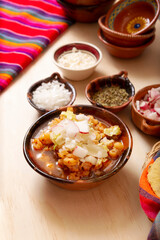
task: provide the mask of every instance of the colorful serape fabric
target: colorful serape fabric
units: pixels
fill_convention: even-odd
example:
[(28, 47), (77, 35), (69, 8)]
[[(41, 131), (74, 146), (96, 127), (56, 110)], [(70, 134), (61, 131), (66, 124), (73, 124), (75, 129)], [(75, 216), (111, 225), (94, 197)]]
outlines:
[(155, 161), (156, 161), (156, 159), (160, 157), (160, 151), (158, 151), (154, 157), (151, 160), (145, 168), (142, 173), (140, 178), (139, 187), (139, 191), (140, 201), (142, 208), (148, 217), (151, 221), (154, 221), (156, 217), (160, 210), (160, 198), (157, 197), (157, 196), (153, 191), (147, 179), (148, 169), (149, 165)]
[(47, 47), (49, 43), (53, 42), (56, 38), (60, 34), (68, 28), (73, 22), (66, 17), (62, 7), (54, 0), (1, 0), (0, 3), (0, 92), (5, 89), (18, 74), (25, 68)]

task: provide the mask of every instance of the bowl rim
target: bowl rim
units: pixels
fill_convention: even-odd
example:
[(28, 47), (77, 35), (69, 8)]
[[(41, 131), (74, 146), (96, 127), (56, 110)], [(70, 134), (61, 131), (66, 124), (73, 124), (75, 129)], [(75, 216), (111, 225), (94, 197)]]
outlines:
[[(86, 0), (83, 0), (82, 3), (77, 3), (75, 0), (75, 3), (68, 1), (66, 3), (78, 6), (94, 6), (99, 4), (99, 0), (98, 2), (98, 0), (97, 1), (96, 0), (97, 4), (93, 4), (92, 1), (91, 2), (90, 0), (88, 5), (88, 0), (86, 4)], [(101, 1), (100, 2), (101, 3), (103, 3), (107, 0), (103, 0)]]
[[(145, 119), (150, 122), (156, 123), (160, 123), (160, 121), (159, 121), (152, 119), (148, 118), (139, 112), (136, 107), (135, 104), (136, 98), (138, 101), (137, 97), (139, 93), (147, 91), (151, 89), (152, 88), (160, 87), (160, 84), (151, 84), (153, 85), (149, 85), (142, 88), (137, 91), (132, 100), (132, 107), (135, 112), (141, 117)], [(145, 92), (144, 95), (142, 96), (145, 96)]]
[[(123, 108), (129, 104), (132, 100), (135, 94), (135, 88), (133, 84), (128, 78), (128, 72), (126, 71), (121, 71), (121, 72), (112, 76), (104, 76), (98, 77), (94, 79), (88, 83), (85, 89), (85, 94), (88, 100), (94, 105), (97, 105), (95, 106), (101, 107), (108, 110), (117, 110)], [(121, 80), (125, 82), (125, 81), (128, 82), (131, 87), (132, 91), (132, 94), (129, 96), (128, 101), (127, 101), (122, 104), (118, 106), (112, 106), (102, 105), (98, 103), (91, 98), (89, 97), (88, 92), (89, 89), (88, 88), (93, 84), (98, 81), (102, 81), (103, 83), (103, 79), (105, 81), (107, 79), (117, 77), (122, 77), (124, 73), (125, 77), (124, 75), (124, 80)]]
[[(66, 7), (68, 7), (75, 10), (87, 10), (85, 9), (90, 10), (97, 8), (101, 3), (101, 5), (105, 4), (105, 0), (99, 4), (99, 3), (92, 5), (94, 4), (86, 5), (80, 5), (71, 3), (61, 0), (57, 0), (59, 3)], [(112, 0), (108, 0), (110, 1)]]
[[(91, 43), (82, 41), (73, 41), (75, 42), (70, 42), (66, 44), (61, 45), (55, 49), (53, 56), (53, 60), (55, 65), (62, 69), (69, 71), (76, 72), (80, 72), (93, 69), (94, 68), (101, 62), (102, 58), (103, 54), (102, 56), (102, 51), (95, 45)], [(55, 58), (56, 53), (61, 49), (68, 46), (72, 46), (72, 44), (74, 48), (76, 45), (76, 44), (88, 46), (97, 51), (98, 55), (99, 55), (99, 59), (96, 58), (96, 61), (94, 65), (83, 69), (72, 69), (65, 67), (58, 63), (56, 59)], [(89, 50), (88, 52), (90, 52)]]
[[(157, 6), (157, 10), (155, 14), (153, 19), (152, 20), (149, 25), (139, 31), (136, 31), (138, 32), (131, 34), (134, 35), (138, 35), (144, 33), (146, 33), (156, 21), (159, 15), (160, 11), (160, 5), (159, 0), (153, 0), (155, 1)], [(120, 4), (126, 1), (127, 0), (120, 0), (116, 2), (109, 10), (106, 14), (107, 22), (108, 22), (109, 17), (113, 10)]]
[[(60, 183), (68, 183), (70, 184), (77, 183), (81, 184), (92, 183), (100, 182), (112, 176), (118, 172), (126, 163), (129, 159), (132, 151), (133, 143), (133, 138), (131, 133), (127, 125), (117, 116), (111, 112), (105, 109), (90, 105), (75, 105), (71, 107), (78, 108), (84, 107), (87, 108), (91, 108), (95, 110), (96, 113), (96, 109), (97, 110), (105, 113), (106, 111), (111, 117), (111, 115), (122, 124), (127, 133), (128, 139), (129, 144), (127, 149), (126, 150), (124, 159), (121, 160), (117, 162), (114, 167), (110, 172), (98, 177), (84, 180), (75, 180), (61, 179), (63, 178), (53, 176), (46, 173), (37, 167), (30, 159), (26, 149), (26, 144), (31, 138), (36, 129), (37, 122), (39, 124), (44, 124), (44, 120), (46, 122), (50, 120), (52, 115), (56, 115), (59, 111), (59, 113), (65, 109), (67, 107), (63, 107), (46, 113), (37, 119), (30, 127), (27, 131), (24, 137), (23, 142), (23, 153), (25, 158), (28, 163), (32, 168), (34, 170), (44, 177), (46, 177), (51, 180), (56, 181)], [(32, 134), (30, 133), (33, 132)]]
[(31, 106), (35, 108), (37, 110), (42, 113), (45, 113), (53, 110), (50, 110), (38, 107), (32, 100), (32, 94), (42, 83), (46, 83), (51, 82), (55, 80), (59, 82), (64, 84), (65, 86), (67, 85), (69, 89), (69, 90), (72, 94), (72, 97), (69, 102), (64, 106), (71, 105), (74, 103), (74, 102), (76, 98), (77, 92), (76, 94), (76, 90), (73, 85), (63, 78), (62, 78), (58, 72), (55, 72), (50, 76), (41, 80), (37, 81), (30, 86), (27, 92), (27, 99)]
[(125, 52), (125, 50), (130, 51), (138, 50), (138, 49), (140, 50), (141, 48), (141, 50), (146, 48), (148, 46), (154, 41), (155, 37), (155, 35), (152, 36), (149, 40), (149, 41), (144, 44), (132, 47), (126, 47), (115, 45), (107, 41), (105, 37), (104, 38), (103, 33), (101, 29), (99, 27), (98, 32), (98, 36), (101, 41), (106, 45), (113, 48), (120, 50), (124, 50)]
[(98, 23), (100, 27), (105, 33), (109, 33), (114, 35), (116, 37), (123, 38), (121, 39), (128, 38), (126, 39), (130, 40), (134, 39), (132, 40), (138, 39), (136, 40), (144, 38), (145, 40), (148, 36), (148, 38), (153, 36), (154, 35), (156, 31), (155, 27), (149, 30), (152, 32), (147, 32), (149, 33), (134, 35), (136, 34), (130, 34), (118, 32), (107, 27), (103, 22), (106, 16), (107, 15), (105, 15), (101, 16), (98, 20)]

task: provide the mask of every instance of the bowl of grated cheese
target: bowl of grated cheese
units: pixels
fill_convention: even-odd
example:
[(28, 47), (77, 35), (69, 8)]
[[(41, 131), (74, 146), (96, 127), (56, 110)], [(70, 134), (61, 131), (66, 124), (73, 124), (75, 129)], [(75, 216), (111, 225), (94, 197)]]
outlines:
[(31, 105), (33, 107), (37, 110), (42, 114), (43, 114), (50, 111), (55, 110), (61, 107), (67, 106), (73, 104), (76, 98), (76, 91), (72, 84), (71, 84), (60, 76), (60, 74), (56, 72), (57, 73), (54, 73), (49, 77), (34, 83), (29, 89), (27, 93), (27, 97), (28, 101)]
[(59, 47), (59, 48), (55, 50), (53, 57), (54, 63), (61, 71), (64, 77), (70, 80), (78, 81), (83, 80), (91, 76), (97, 66), (100, 62), (102, 58), (102, 54), (100, 50), (95, 45), (85, 42), (73, 42), (75, 43), (70, 43)]

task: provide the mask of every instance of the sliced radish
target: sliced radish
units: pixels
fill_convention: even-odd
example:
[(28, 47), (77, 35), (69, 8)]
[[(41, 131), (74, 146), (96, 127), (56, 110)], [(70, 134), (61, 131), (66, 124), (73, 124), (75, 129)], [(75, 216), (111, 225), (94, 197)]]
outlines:
[(147, 102), (145, 101), (141, 101), (140, 104), (140, 109), (145, 110), (149, 109), (149, 106)]
[(79, 129), (76, 124), (72, 121), (69, 120), (66, 126), (66, 134), (67, 136), (72, 138), (76, 136), (79, 131)]
[(140, 101), (138, 99), (136, 102), (136, 108), (139, 112), (140, 110)]
[(88, 121), (86, 120), (82, 120), (84, 121), (77, 121), (75, 122), (79, 129), (79, 132), (82, 133), (86, 134), (89, 133), (89, 128)]
[(150, 96), (153, 100), (154, 99), (158, 97), (160, 93), (157, 88), (152, 88), (150, 91)]
[(87, 149), (82, 148), (84, 147), (77, 146), (76, 147), (73, 152), (73, 155), (81, 158), (84, 158), (88, 153)]
[(159, 113), (157, 114), (160, 115), (160, 107), (156, 107), (153, 109), (157, 112), (155, 113)]
[(148, 92), (141, 101), (136, 101), (136, 107), (139, 112), (148, 118), (159, 121), (160, 119), (160, 87), (156, 88), (153, 88), (150, 90)]
[(157, 113), (156, 112), (146, 111), (145, 110), (144, 115), (145, 117), (155, 120), (157, 119)]
[(80, 114), (76, 115), (76, 119), (79, 121), (86, 120), (89, 118), (85, 115), (83, 114)]
[(57, 126), (52, 127), (52, 134), (53, 132), (56, 136), (57, 135), (61, 133), (64, 133), (65, 129), (63, 128), (65, 127), (59, 124), (55, 125)]

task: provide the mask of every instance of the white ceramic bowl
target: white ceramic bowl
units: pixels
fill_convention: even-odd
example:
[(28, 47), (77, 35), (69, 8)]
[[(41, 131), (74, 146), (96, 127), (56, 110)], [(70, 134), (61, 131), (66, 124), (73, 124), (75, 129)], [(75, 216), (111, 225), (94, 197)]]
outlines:
[[(97, 66), (100, 62), (102, 58), (102, 54), (100, 50), (94, 45), (87, 42), (73, 42), (59, 47), (59, 48), (55, 50), (53, 57), (54, 62), (56, 66), (60, 69), (62, 73), (64, 78), (66, 78), (70, 80), (78, 81), (83, 80), (89, 77), (94, 71)], [(72, 69), (67, 67), (61, 66), (63, 65), (57, 62), (59, 57), (67, 52), (71, 52), (73, 49), (74, 48), (87, 52), (88, 52), (96, 58), (96, 59), (95, 63), (91, 66), (79, 69)]]

